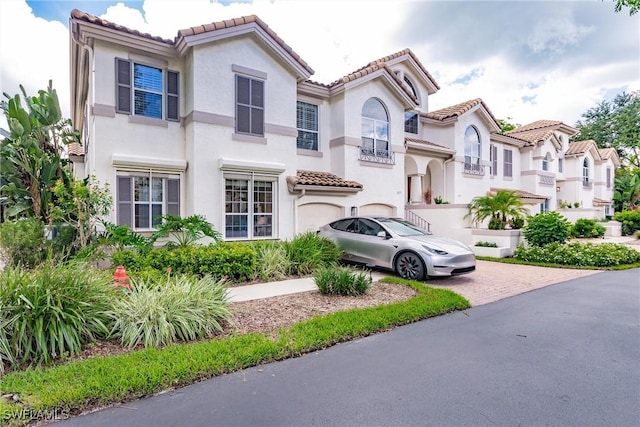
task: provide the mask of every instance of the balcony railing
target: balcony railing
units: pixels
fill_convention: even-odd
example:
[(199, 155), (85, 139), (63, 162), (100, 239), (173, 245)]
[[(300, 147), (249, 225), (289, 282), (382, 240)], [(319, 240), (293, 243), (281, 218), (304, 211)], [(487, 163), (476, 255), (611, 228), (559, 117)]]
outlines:
[(394, 165), (395, 163), (395, 153), (389, 150), (383, 150), (375, 149), (367, 147), (360, 147), (360, 160), (372, 162), (379, 163)]
[(555, 183), (555, 178), (552, 176), (543, 175), (539, 175), (540, 180), (539, 182), (540, 184), (549, 185), (554, 185)]
[(586, 188), (591, 188), (592, 186), (592, 182), (591, 182), (587, 179), (583, 179), (583, 187)]
[(485, 174), (483, 166), (481, 164), (471, 163), (464, 163), (464, 173), (469, 174), (481, 176), (484, 176)]

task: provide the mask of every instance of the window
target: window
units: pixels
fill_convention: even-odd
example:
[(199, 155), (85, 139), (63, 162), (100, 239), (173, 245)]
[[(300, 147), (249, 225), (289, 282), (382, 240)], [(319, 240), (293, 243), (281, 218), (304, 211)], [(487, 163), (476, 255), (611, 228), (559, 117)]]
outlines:
[(243, 76), (236, 75), (236, 132), (246, 134), (260, 136), (264, 136), (264, 81), (258, 80)]
[(122, 59), (116, 57), (116, 112), (120, 113), (160, 119), (179, 121), (179, 72), (171, 71)]
[(359, 219), (358, 222), (358, 233), (365, 235), (376, 236), (380, 232), (385, 230), (380, 225), (373, 221), (366, 219)]
[(606, 187), (607, 189), (611, 189), (612, 183), (612, 171), (610, 167), (607, 167), (606, 172)]
[(133, 229), (151, 229), (160, 223), (160, 216), (167, 214), (180, 216), (180, 177), (156, 173), (135, 173), (119, 172), (117, 178), (117, 225), (129, 225)]
[(465, 173), (477, 174), (478, 175), (483, 175), (484, 171), (480, 162), (481, 147), (480, 142), (480, 138), (477, 129), (470, 125), (466, 130), (464, 136), (464, 152), (465, 158), (464, 169)]
[(233, 239), (240, 238), (274, 237), (274, 181), (266, 179), (252, 179), (248, 177), (237, 176), (225, 178), (225, 237)]
[(415, 112), (404, 112), (404, 131), (408, 133), (417, 134), (418, 132), (418, 114)]
[(503, 154), (504, 158), (503, 167), (504, 173), (503, 171), (503, 176), (506, 177), (512, 177), (513, 175), (513, 169), (512, 171), (513, 165), (513, 154), (512, 150), (508, 149), (504, 149)]
[(490, 145), (490, 164), (491, 162), (490, 171), (490, 175), (493, 176), (497, 176), (497, 167), (498, 163), (497, 158), (497, 146), (493, 145)]
[(410, 80), (405, 76), (404, 75), (403, 80), (407, 85), (412, 92), (415, 97), (418, 98), (418, 96), (414, 86)]
[(545, 201), (540, 204), (540, 213), (548, 213), (550, 208), (550, 201), (549, 199), (545, 199)]
[(362, 123), (361, 121), (362, 136), (361, 159), (373, 161), (383, 161), (392, 158), (392, 154), (389, 149), (389, 123), (387, 111), (381, 102), (371, 97), (364, 105), (362, 111)]
[(558, 171), (559, 173), (563, 173), (563, 159), (558, 159)]
[(591, 186), (590, 179), (590, 170), (589, 161), (586, 157), (583, 162), (583, 186), (585, 187), (589, 187)]
[(318, 151), (318, 106), (313, 104), (297, 101), (297, 127), (298, 131), (297, 142), (297, 148)]
[(550, 156), (548, 153), (543, 157), (542, 162), (542, 170), (544, 171), (548, 171), (549, 169)]

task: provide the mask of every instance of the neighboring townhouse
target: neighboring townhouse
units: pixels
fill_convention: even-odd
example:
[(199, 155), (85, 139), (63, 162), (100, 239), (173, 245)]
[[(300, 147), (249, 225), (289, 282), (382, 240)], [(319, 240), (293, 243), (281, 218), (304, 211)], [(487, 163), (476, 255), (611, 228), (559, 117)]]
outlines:
[[(469, 241), (469, 222), (462, 219), (471, 198), (504, 188), (518, 191), (533, 212), (555, 208), (558, 199), (579, 200), (599, 218), (611, 204), (611, 181), (619, 160), (614, 151), (567, 144), (576, 130), (559, 122), (541, 121), (501, 135), (498, 122), (482, 99), (476, 99), (436, 111), (429, 111), (429, 98), (441, 88), (409, 48), (377, 60), (327, 85), (312, 81), (313, 69), (258, 17), (250, 16), (180, 30), (173, 41), (159, 38), (74, 10), (70, 18), (72, 119), (82, 134), (82, 144), (69, 147), (76, 177), (94, 176), (102, 183), (110, 183), (115, 201), (110, 220), (140, 232), (151, 232), (162, 214), (205, 216), (227, 240), (285, 239), (343, 216), (365, 214), (404, 216), (425, 227)], [(578, 164), (587, 161), (591, 189), (584, 187)]]

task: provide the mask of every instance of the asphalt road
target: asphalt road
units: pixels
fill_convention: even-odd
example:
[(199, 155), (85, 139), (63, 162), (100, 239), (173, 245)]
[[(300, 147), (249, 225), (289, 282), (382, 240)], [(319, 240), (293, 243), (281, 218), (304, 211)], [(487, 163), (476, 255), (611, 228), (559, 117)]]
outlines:
[(326, 350), (216, 378), (181, 389), (64, 421), (61, 426), (298, 426), (316, 425), (339, 426), (440, 426), (487, 425), (640, 426), (640, 269), (615, 272), (606, 272), (562, 283), (486, 305), (401, 327), (388, 332), (336, 346)]

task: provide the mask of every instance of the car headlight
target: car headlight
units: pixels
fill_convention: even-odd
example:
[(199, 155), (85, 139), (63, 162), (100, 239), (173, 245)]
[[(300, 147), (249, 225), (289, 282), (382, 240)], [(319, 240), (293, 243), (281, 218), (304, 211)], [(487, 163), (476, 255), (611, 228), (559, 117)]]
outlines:
[(449, 253), (443, 250), (434, 248), (424, 245), (423, 244), (423, 248), (428, 251), (427, 252), (438, 255), (446, 255)]

